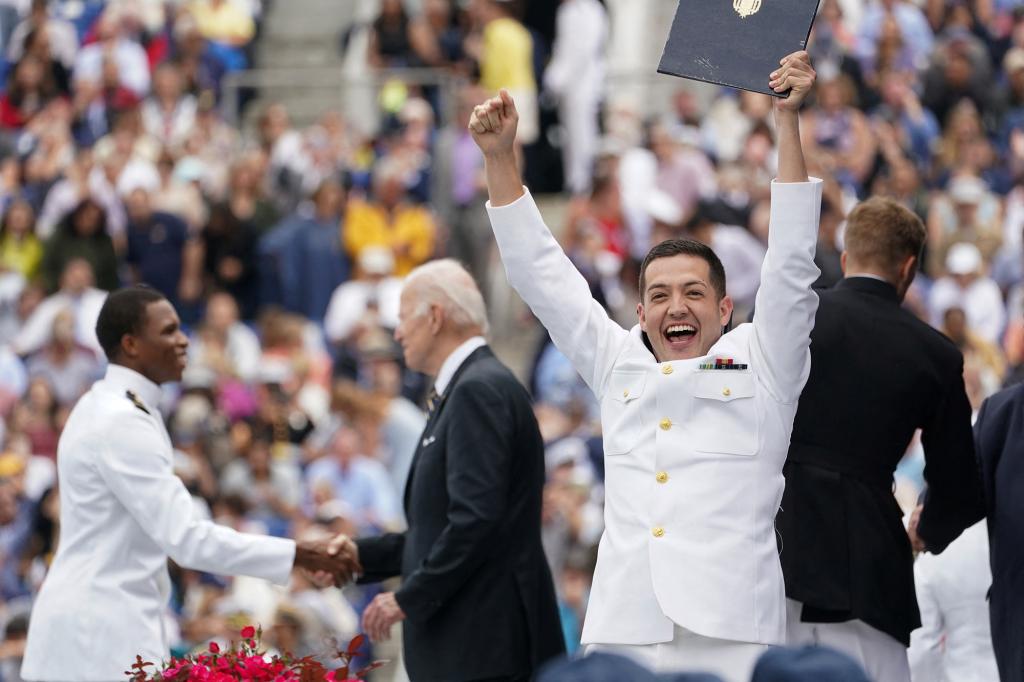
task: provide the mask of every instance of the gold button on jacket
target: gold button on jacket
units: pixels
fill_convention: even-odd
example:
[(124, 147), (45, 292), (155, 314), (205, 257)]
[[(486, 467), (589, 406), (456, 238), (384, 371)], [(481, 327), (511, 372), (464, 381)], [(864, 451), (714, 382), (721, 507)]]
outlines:
[(670, 419), (666, 418), (661, 421), (659, 425), (662, 430), (668, 430), (672, 427), (672, 423)]
[(663, 471), (656, 474), (656, 481), (662, 484), (667, 482), (669, 478), (668, 474)]
[(652, 529), (652, 533), (654, 537), (659, 538), (663, 537), (665, 533), (664, 529), (661, 527), (656, 527)]
[(672, 374), (674, 370), (672, 365), (668, 364), (666, 364), (662, 366), (662, 370), (661, 370), (664, 375), (668, 375)]

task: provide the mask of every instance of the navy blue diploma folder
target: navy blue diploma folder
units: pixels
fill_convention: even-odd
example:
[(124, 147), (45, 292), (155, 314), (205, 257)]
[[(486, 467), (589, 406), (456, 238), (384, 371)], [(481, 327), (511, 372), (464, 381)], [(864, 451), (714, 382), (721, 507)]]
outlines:
[(773, 92), (768, 84), (770, 74), (787, 54), (805, 49), (819, 0), (680, 0), (669, 36), (658, 69), (661, 73), (777, 96), (786, 96)]

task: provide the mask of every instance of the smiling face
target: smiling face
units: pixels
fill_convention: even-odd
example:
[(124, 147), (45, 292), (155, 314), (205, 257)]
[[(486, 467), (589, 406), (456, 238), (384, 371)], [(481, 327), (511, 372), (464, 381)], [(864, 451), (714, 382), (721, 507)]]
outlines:
[(144, 321), (138, 333), (126, 336), (124, 342), (129, 355), (134, 357), (141, 373), (156, 384), (180, 380), (187, 361), (188, 338), (180, 328), (180, 321), (171, 303), (166, 300), (160, 300), (147, 304)]
[(695, 255), (679, 254), (650, 260), (645, 273), (645, 289), (642, 293), (642, 303), (638, 305), (639, 326), (647, 334), (656, 358), (659, 362), (703, 357), (721, 336), (723, 328), (728, 322), (734, 307), (729, 296), (719, 297), (712, 283), (711, 269), (707, 260)]

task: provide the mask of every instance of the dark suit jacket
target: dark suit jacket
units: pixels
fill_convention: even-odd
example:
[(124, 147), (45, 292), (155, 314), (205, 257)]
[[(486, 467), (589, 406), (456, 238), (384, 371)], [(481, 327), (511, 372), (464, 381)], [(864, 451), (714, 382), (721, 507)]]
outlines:
[(975, 440), (981, 468), (989, 535), (992, 586), (989, 596), (992, 638), (1002, 682), (1024, 682), (1024, 385), (1018, 385), (990, 397), (982, 406), (975, 425)]
[(857, 277), (842, 280), (833, 289), (819, 292), (820, 301), (811, 338), (811, 372), (800, 399), (785, 469), (786, 486), (777, 521), (787, 597), (804, 602), (803, 622), (841, 622), (857, 618), (907, 644), (910, 632), (921, 624), (914, 588), (912, 552), (892, 490), (893, 472), (917, 429), (922, 429), (928, 491), (918, 530), (930, 551), (937, 553), (983, 515), (970, 423), (971, 412), (962, 377), (963, 357), (957, 348), (945, 337), (900, 307), (895, 287), (876, 279)]
[(357, 540), (366, 583), (401, 574), (404, 582), (395, 597), (408, 618), (404, 623), (404, 651), (407, 670), (412, 681), (433, 680), (455, 681), (507, 676), (526, 677), (541, 663), (565, 651), (552, 579), (541, 545), (541, 504), (545, 473), (543, 445), (527, 392), (485, 346), (475, 351), (459, 368), (430, 417), (414, 458), (405, 493), (405, 509), (410, 528), (404, 533)]

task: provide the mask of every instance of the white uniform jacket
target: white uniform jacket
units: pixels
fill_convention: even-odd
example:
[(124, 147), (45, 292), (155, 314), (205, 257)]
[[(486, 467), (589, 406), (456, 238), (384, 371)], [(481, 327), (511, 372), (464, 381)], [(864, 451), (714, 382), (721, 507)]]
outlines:
[[(783, 644), (785, 636), (785, 595), (773, 523), (785, 486), (782, 475), (799, 395), (810, 372), (809, 338), (819, 300), (810, 288), (820, 272), (813, 262), (821, 198), (820, 180), (804, 183), (772, 184), (770, 233), (753, 324), (742, 324), (720, 338), (706, 357), (658, 364), (644, 343), (639, 325), (627, 331), (611, 321), (550, 233), (529, 194), (506, 207), (487, 207), (509, 280), (548, 330), (556, 346), (569, 358), (600, 401), (605, 453), (605, 531), (600, 541), (596, 570), (582, 637), (583, 643), (647, 644), (673, 641), (673, 623), (705, 636), (752, 643)], [(698, 367), (720, 357), (748, 367), (744, 370), (703, 370)]]
[(56, 554), (34, 605), (22, 670), (23, 679), (56, 682), (122, 679), (138, 654), (157, 664), (169, 657), (169, 644), (161, 623), (170, 593), (167, 557), (186, 567), (219, 574), (247, 574), (283, 584), (289, 579), (296, 549), (292, 540), (243, 534), (197, 517), (189, 492), (172, 471), (172, 446), (158, 409), (160, 387), (131, 370), (111, 363), (105, 376), (75, 404), (61, 437), (57, 453), (61, 534)]

